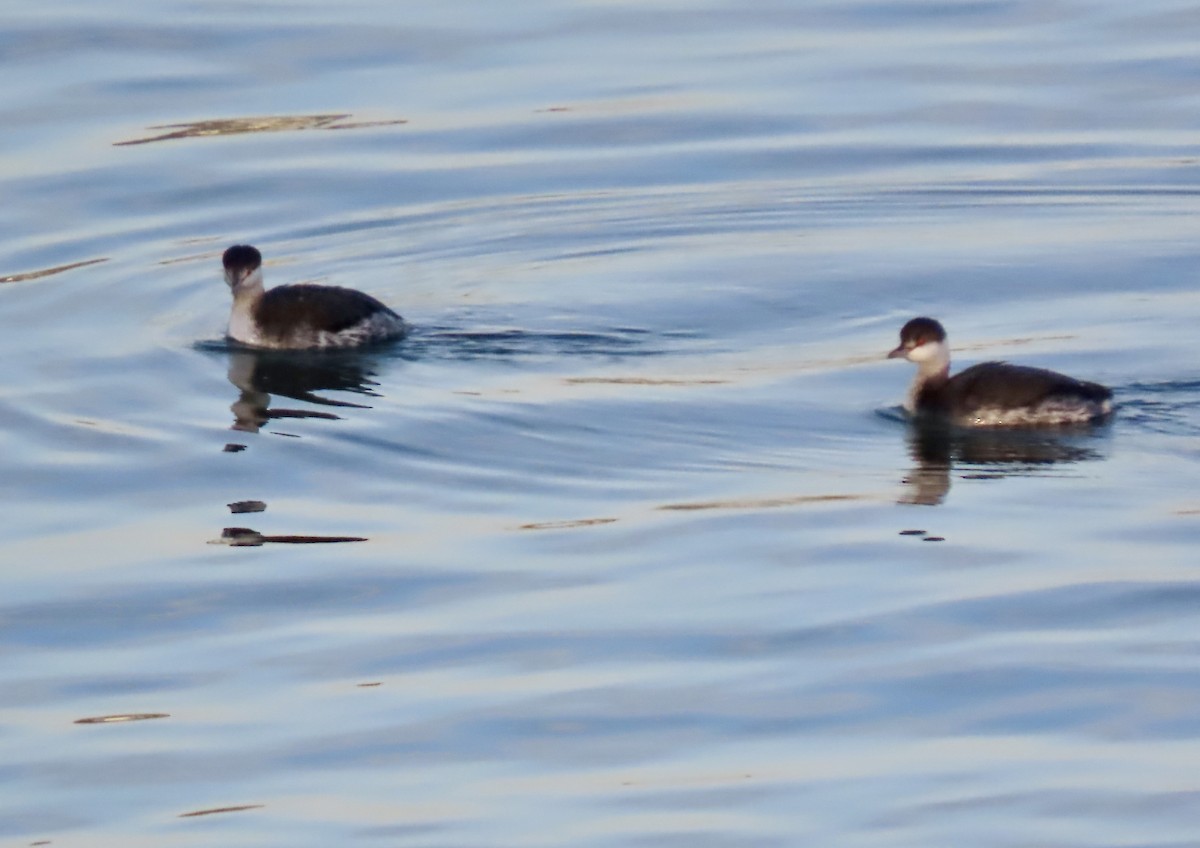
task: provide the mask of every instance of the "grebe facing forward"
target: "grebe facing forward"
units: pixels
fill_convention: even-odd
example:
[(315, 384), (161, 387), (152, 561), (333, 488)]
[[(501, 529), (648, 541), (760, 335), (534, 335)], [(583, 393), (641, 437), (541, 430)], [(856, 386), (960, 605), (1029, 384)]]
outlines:
[(233, 301), (227, 336), (236, 341), (253, 347), (279, 349), (321, 349), (354, 347), (402, 337), (408, 328), (401, 316), (373, 297), (356, 290), (332, 286), (304, 284), (278, 286), (268, 291), (263, 288), (261, 252), (249, 245), (234, 245), (226, 250), (223, 257), (225, 279), (232, 291)]
[(949, 377), (950, 353), (944, 328), (933, 318), (919, 317), (908, 321), (900, 331), (900, 345), (888, 354), (888, 358), (904, 358), (917, 365), (918, 371), (904, 404), (910, 415), (937, 415), (961, 425), (988, 427), (1047, 426), (1086, 423), (1106, 418), (1112, 411), (1112, 390), (1098, 384), (1079, 380), (1048, 370), (997, 362), (980, 363)]

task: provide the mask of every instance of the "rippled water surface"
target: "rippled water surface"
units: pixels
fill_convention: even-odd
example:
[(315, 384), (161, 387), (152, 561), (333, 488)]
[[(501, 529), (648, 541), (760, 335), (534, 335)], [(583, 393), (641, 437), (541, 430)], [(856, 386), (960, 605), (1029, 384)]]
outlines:
[[(1200, 12), (1190, 3), (953, 2), (525, 2), (63, 2), (0, 11), (0, 280), (0, 841), (11, 846), (829, 846), (1176, 846), (1200, 844), (1200, 493), (1200, 381), (1196, 367)], [(904, 319), (925, 312), (948, 324), (960, 364), (992, 357), (1043, 365), (1113, 385), (1121, 409), (1111, 425), (1065, 433), (941, 434), (911, 430), (896, 411), (912, 367), (883, 359)], [(220, 253), (236, 241), (264, 250), (267, 281), (351, 284), (395, 305), (417, 329), (398, 346), (340, 355), (263, 355), (227, 346)]]

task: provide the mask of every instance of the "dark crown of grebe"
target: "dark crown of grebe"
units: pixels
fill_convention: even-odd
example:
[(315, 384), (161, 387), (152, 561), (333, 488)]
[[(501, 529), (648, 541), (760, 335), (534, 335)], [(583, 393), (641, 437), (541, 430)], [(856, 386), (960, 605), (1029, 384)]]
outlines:
[(263, 286), (261, 252), (251, 245), (232, 245), (223, 254), (224, 276), (234, 295), (227, 336), (236, 341), (254, 347), (276, 349), (311, 349), (355, 347), (400, 338), (408, 328), (401, 316), (375, 298), (357, 290), (325, 285), (299, 284), (278, 286), (268, 291)]
[(937, 320), (918, 316), (907, 322), (900, 331), (900, 345), (888, 354), (888, 358), (904, 358), (917, 365), (917, 374), (906, 398), (905, 408), (912, 415), (937, 415), (966, 426), (1045, 426), (1086, 423), (1106, 418), (1112, 412), (1112, 392), (1107, 387), (1043, 369), (998, 362), (979, 363), (953, 376), (949, 375), (950, 353), (945, 330)]

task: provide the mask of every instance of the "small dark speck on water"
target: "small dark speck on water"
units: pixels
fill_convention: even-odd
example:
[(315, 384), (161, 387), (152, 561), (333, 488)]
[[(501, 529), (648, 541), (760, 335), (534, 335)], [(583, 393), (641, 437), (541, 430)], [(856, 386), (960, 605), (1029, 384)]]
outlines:
[(226, 813), (243, 811), (255, 809), (260, 809), (266, 805), (260, 804), (243, 805), (215, 808), (194, 811), (181, 814), (178, 817), (194, 817)]
[(899, 535), (904, 536), (924, 536), (926, 533), (926, 531), (918, 529), (908, 529), (900, 531)]
[(357, 688), (369, 688), (378, 687), (383, 684), (380, 682), (366, 682), (357, 684)]
[(941, 536), (926, 536), (922, 538), (922, 541), (927, 542), (940, 542), (945, 541), (945, 538)]
[(224, 446), (223, 451), (233, 453), (240, 452), (246, 450), (247, 446), (243, 444), (229, 443)]
[(242, 513), (247, 513), (262, 512), (266, 510), (267, 506), (265, 502), (256, 500), (246, 500), (229, 503), (228, 506), (231, 512), (235, 514)]

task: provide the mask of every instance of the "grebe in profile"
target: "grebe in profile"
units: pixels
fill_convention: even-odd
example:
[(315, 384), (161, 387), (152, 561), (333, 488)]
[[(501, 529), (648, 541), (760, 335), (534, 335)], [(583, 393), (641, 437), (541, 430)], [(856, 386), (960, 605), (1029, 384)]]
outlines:
[(1079, 380), (1048, 370), (997, 362), (980, 363), (949, 377), (950, 353), (944, 328), (933, 318), (919, 317), (908, 321), (900, 331), (900, 345), (888, 354), (888, 358), (905, 358), (919, 367), (906, 399), (904, 408), (912, 415), (932, 415), (946, 418), (959, 425), (987, 427), (1049, 426), (1086, 423), (1106, 418), (1112, 411), (1112, 390), (1098, 384)]
[(223, 257), (225, 279), (232, 291), (233, 301), (227, 336), (236, 341), (254, 347), (276, 349), (322, 349), (354, 347), (400, 338), (408, 328), (401, 316), (373, 297), (356, 290), (332, 286), (305, 284), (282, 285), (265, 292), (263, 285), (261, 252), (249, 245), (234, 245), (226, 250)]

